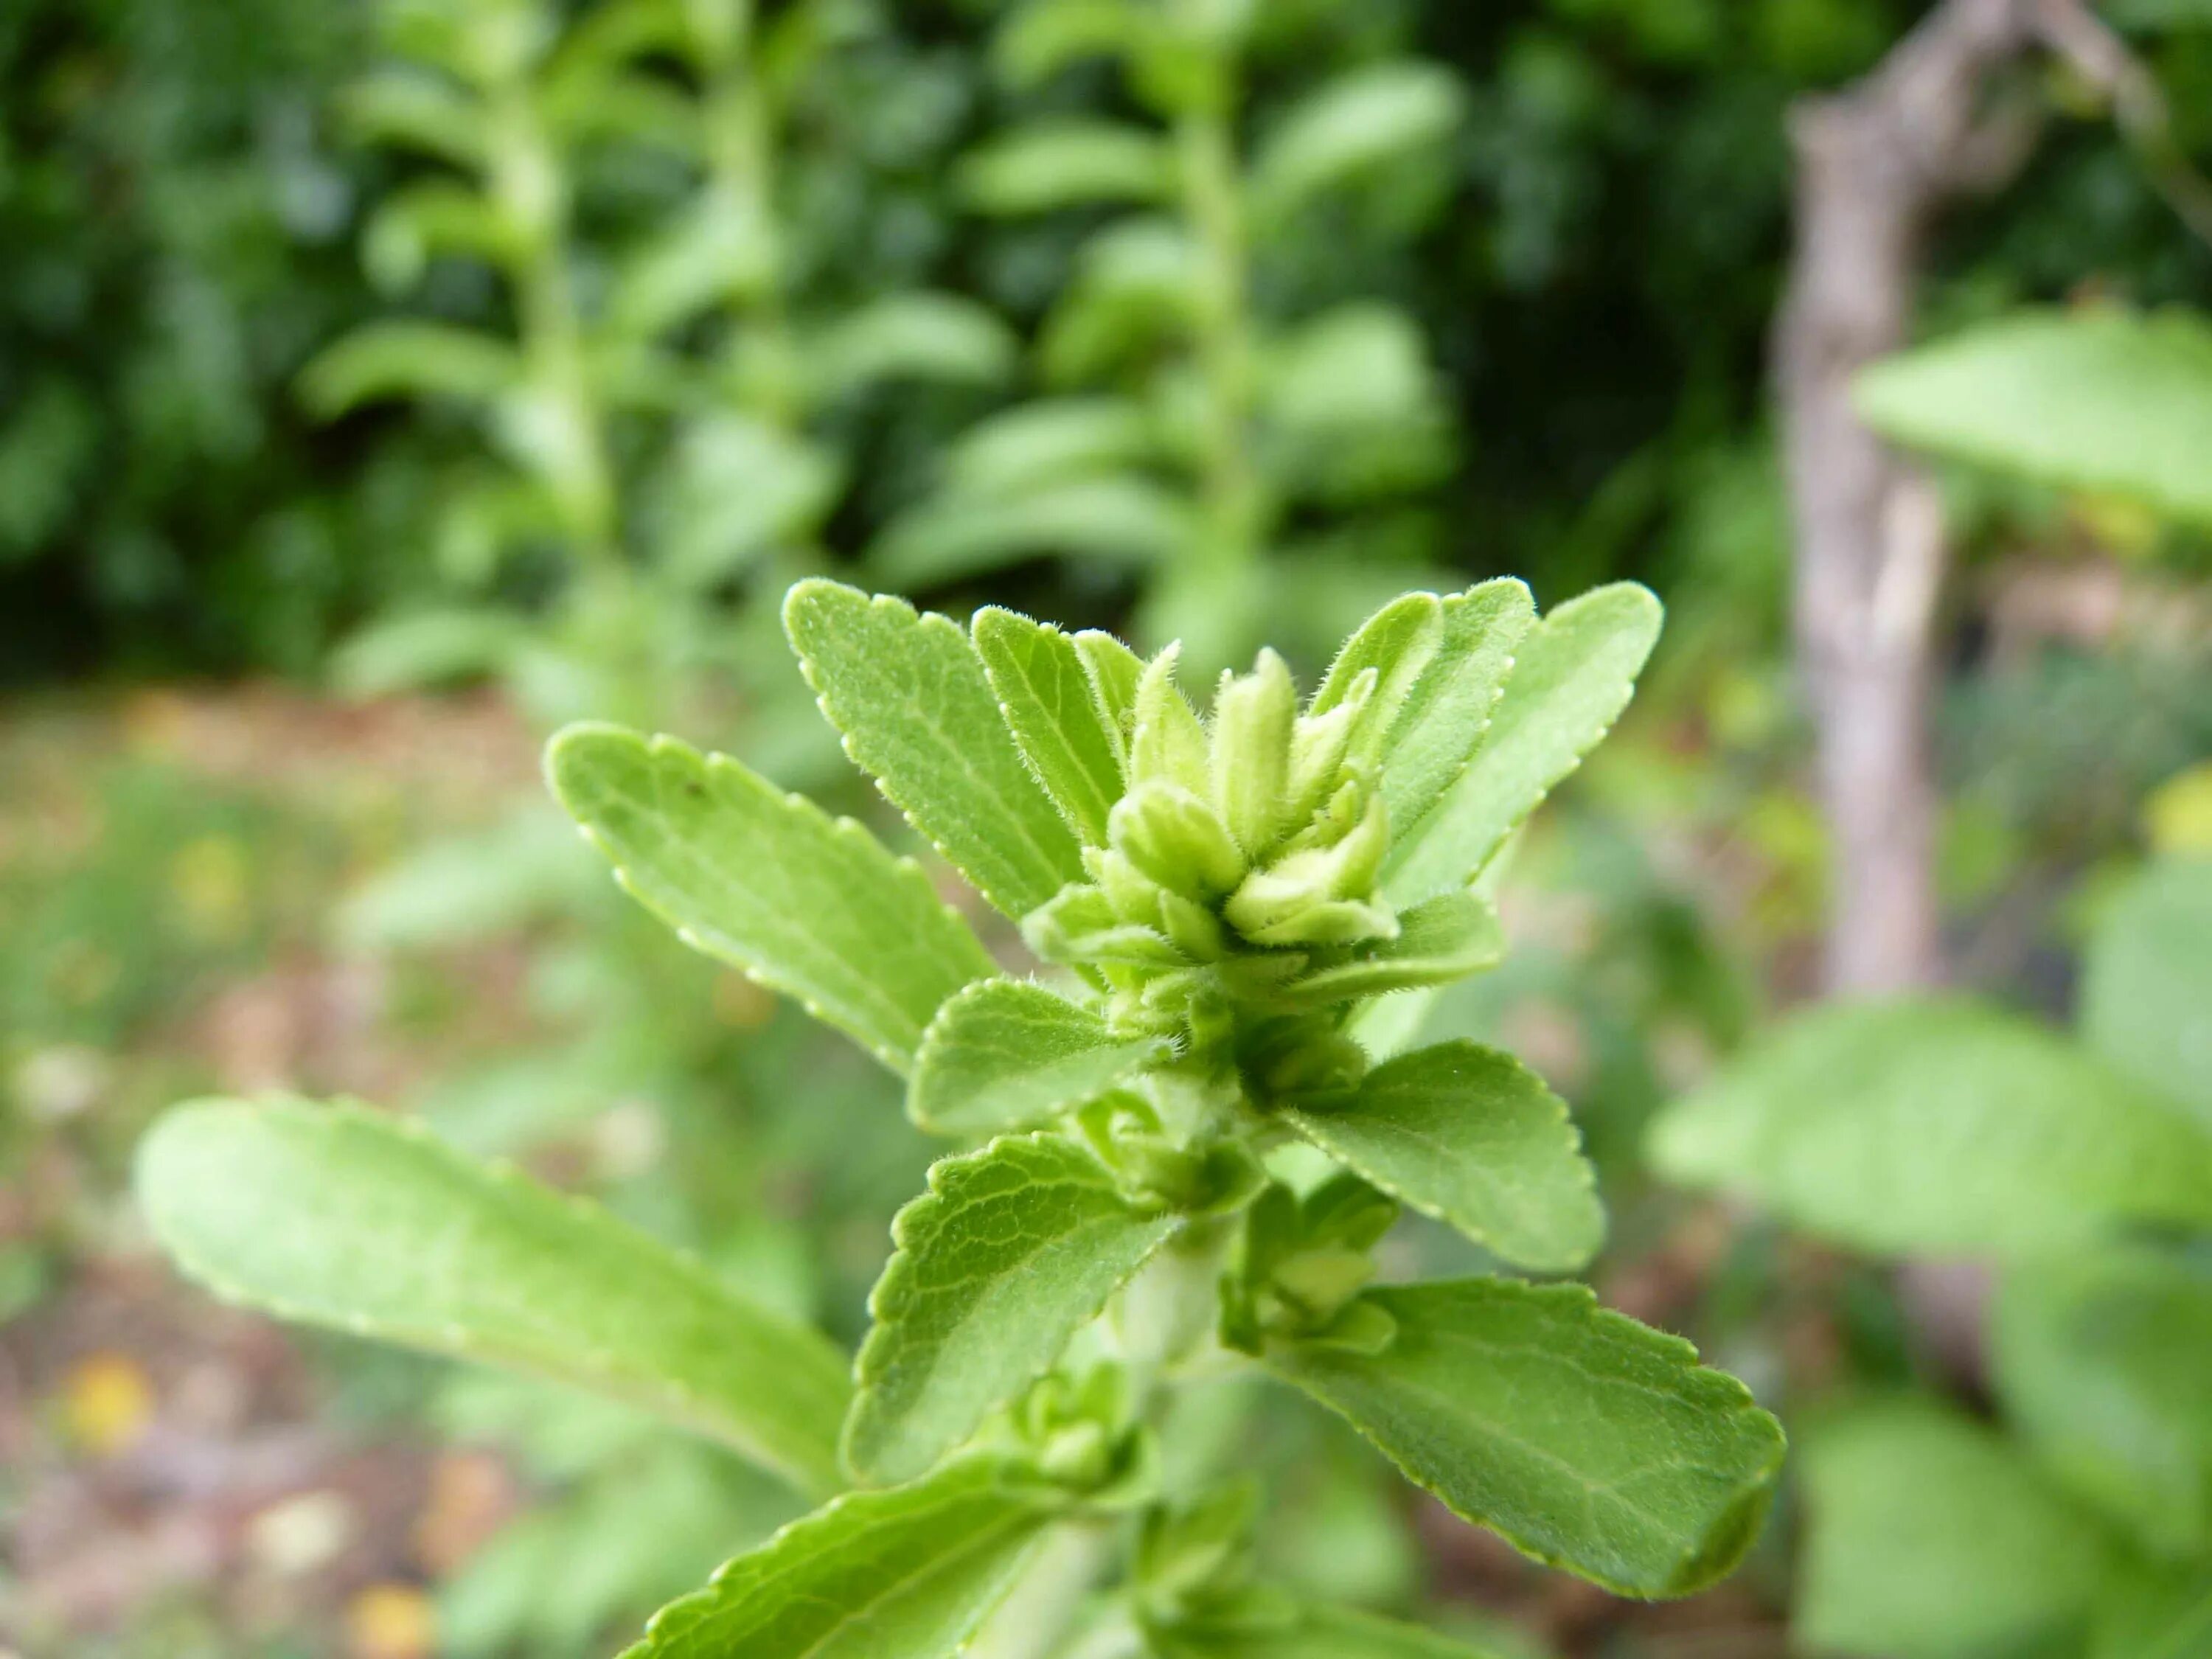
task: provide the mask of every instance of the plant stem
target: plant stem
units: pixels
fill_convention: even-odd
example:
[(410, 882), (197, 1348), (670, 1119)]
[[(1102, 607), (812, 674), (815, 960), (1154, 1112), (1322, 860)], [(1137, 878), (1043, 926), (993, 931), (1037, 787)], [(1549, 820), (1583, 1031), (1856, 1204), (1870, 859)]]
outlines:
[(1220, 666), (1240, 649), (1249, 622), (1260, 551), (1272, 510), (1251, 447), (1256, 374), (1249, 308), (1249, 250), (1233, 120), (1241, 83), (1231, 53), (1224, 47), (1216, 54), (1210, 94), (1176, 118), (1174, 127), (1185, 219), (1200, 253), (1195, 357), (1204, 395), (1205, 423), (1199, 480), (1200, 540), (1188, 569), (1170, 574), (1170, 582), (1183, 591), (1169, 605), (1176, 623), (1188, 630), (1206, 630), (1185, 643), (1203, 671)]

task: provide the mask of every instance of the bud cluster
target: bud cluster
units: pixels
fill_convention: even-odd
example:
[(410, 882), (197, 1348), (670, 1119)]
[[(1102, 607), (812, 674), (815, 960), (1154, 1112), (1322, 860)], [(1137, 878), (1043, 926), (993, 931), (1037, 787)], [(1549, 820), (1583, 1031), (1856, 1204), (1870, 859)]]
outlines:
[(1176, 684), (1176, 651), (1171, 647), (1146, 665), (1133, 697), (1127, 732), (1126, 792), (1109, 813), (1104, 844), (1084, 849), (1088, 881), (1070, 885), (1024, 921), (1024, 937), (1041, 957), (1082, 970), (1105, 991), (1107, 1019), (1117, 1031), (1207, 1046), (1231, 1036), (1240, 1012), (1297, 1007), (1300, 979), (1398, 938), (1401, 922), (1378, 886), (1390, 835), (1377, 779), (1385, 720), (1376, 715), (1381, 670), (1372, 665), (1332, 678), (1302, 711), (1288, 666), (1272, 651), (1262, 652), (1250, 673), (1222, 677), (1210, 721), (1202, 721)]

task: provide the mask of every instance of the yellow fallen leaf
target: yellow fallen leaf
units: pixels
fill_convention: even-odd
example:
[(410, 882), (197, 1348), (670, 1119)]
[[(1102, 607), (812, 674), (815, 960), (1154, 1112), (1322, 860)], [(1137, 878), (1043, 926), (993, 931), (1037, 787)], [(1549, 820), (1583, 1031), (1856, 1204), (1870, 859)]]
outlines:
[(429, 1599), (418, 1589), (395, 1582), (369, 1585), (352, 1597), (344, 1612), (348, 1659), (431, 1659), (435, 1637), (434, 1611)]
[(111, 1456), (126, 1450), (142, 1437), (151, 1420), (156, 1401), (155, 1389), (143, 1368), (129, 1355), (106, 1351), (83, 1358), (70, 1371), (62, 1393), (65, 1431), (75, 1443), (98, 1456)]

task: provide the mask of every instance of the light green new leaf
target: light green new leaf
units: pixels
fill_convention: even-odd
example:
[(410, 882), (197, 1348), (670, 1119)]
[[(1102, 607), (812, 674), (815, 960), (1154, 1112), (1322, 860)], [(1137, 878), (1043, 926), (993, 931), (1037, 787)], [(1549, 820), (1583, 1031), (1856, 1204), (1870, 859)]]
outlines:
[(1656, 1598), (1688, 1595), (1729, 1572), (1759, 1533), (1785, 1450), (1781, 1428), (1732, 1376), (1699, 1366), (1692, 1346), (1599, 1306), (1587, 1287), (1480, 1279), (1371, 1290), (1362, 1299), (1390, 1316), (1397, 1333), (1387, 1349), (1371, 1355), (1315, 1343), (1271, 1351), (1267, 1366), (1336, 1412), (1382, 1449), (1406, 1474), (1469, 1521), (1497, 1530), (1523, 1553), (1626, 1595)]
[(1661, 1172), (1677, 1182), (1745, 1193), (1794, 1223), (1856, 1247), (1881, 1251), (2029, 1253), (2069, 1246), (2130, 1221), (2212, 1226), (2212, 1133), (2080, 1048), (2024, 1019), (1961, 1000), (1835, 1006), (1798, 1018), (1735, 1060), (1709, 1085), (1668, 1107), (1652, 1125), (1649, 1152)]
[(1808, 1432), (1802, 1455), (1808, 1521), (1795, 1629), (1808, 1650), (1895, 1659), (1958, 1659), (1964, 1655), (2065, 1651), (2087, 1623), (2093, 1601), (2115, 1565), (2100, 1528), (2046, 1484), (2024, 1456), (1990, 1431), (1929, 1403), (1902, 1402), (1862, 1408)]
[(836, 1433), (848, 1390), (844, 1358), (817, 1333), (750, 1304), (696, 1264), (591, 1206), (467, 1159), (416, 1127), (357, 1107), (210, 1100), (176, 1108), (159, 1121), (138, 1150), (136, 1191), (156, 1237), (186, 1273), (222, 1297), (286, 1317), (547, 1376), (633, 1403), (724, 1442), (811, 1492), (836, 1489)]
[(1288, 1108), (1282, 1115), (1300, 1133), (1391, 1195), (1453, 1226), (1510, 1262), (1537, 1271), (1570, 1272), (1589, 1261), (1603, 1240), (1604, 1218), (1591, 1169), (1565, 1105), (1533, 1072), (1507, 1054), (1462, 1040), (1411, 1051), (1372, 1070), (1346, 1104), (1328, 1109)]
[(1017, 918), (1048, 902), (1063, 886), (1085, 879), (1078, 843), (1019, 755), (973, 644), (961, 629), (940, 615), (920, 614), (903, 602), (816, 578), (793, 586), (783, 609), (786, 630), (826, 717), (842, 732), (851, 757), (875, 777), (886, 797), (1002, 912)]
[[(1609, 731), (1632, 697), (1635, 681), (1658, 637), (1662, 615), (1657, 599), (1637, 584), (1620, 583), (1592, 591), (1554, 609), (1520, 639), (1505, 685), (1472, 758), (1428, 813), (1396, 829), (1385, 871), (1385, 893), (1400, 904), (1465, 884)], [(1479, 671), (1472, 685), (1437, 698), (1439, 712), (1480, 689)], [(1451, 659), (1449, 638), (1438, 665)], [(1513, 598), (1500, 595), (1510, 616)]]
[(2212, 526), (2212, 323), (2179, 309), (2147, 316), (2114, 310), (2070, 312), (2027, 311), (1887, 361), (1863, 373), (1854, 388), (1857, 410), (1873, 428), (1899, 443), (2031, 476), (2063, 488), (2131, 497), (2176, 519)]
[(707, 757), (670, 738), (647, 739), (617, 727), (587, 724), (567, 729), (549, 745), (548, 772), (556, 795), (613, 865), (623, 886), (697, 950), (742, 969), (769, 988), (798, 997), (812, 1014), (854, 1036), (893, 1069), (905, 1073), (938, 1006), (966, 984), (996, 974), (993, 961), (913, 861), (895, 857), (856, 823), (832, 819), (804, 798), (782, 793), (728, 757)]
[(1523, 582), (1506, 578), (1486, 582), (1444, 599), (1444, 626), (1438, 648), (1397, 716), (1384, 750), (1381, 787), (1396, 841), (1408, 842), (1461, 774), (1483, 739), (1514, 664), (1516, 650), (1535, 621), (1534, 600)]
[(1399, 1621), (1330, 1603), (1302, 1601), (1263, 1589), (1239, 1597), (1200, 1620), (1153, 1634), (1152, 1649), (1160, 1659), (1485, 1659), (1481, 1651), (1463, 1643)]
[(1323, 87), (1294, 107), (1262, 143), (1254, 158), (1251, 190), (1260, 212), (1279, 216), (1326, 190), (1349, 183), (1364, 171), (1413, 151), (1439, 144), (1456, 129), (1465, 110), (1466, 94), (1457, 78), (1443, 66), (1401, 59), (1353, 70)]
[(873, 1322), (854, 1372), (859, 1390), (845, 1428), (844, 1451), (848, 1465), (865, 1480), (879, 1484), (913, 1478), (967, 1438), (993, 1410), (1008, 1402), (1050, 1367), (1072, 1336), (1178, 1227), (1177, 1217), (1139, 1209), (1120, 1194), (1109, 1173), (1084, 1148), (1050, 1133), (1003, 1139), (976, 1152), (942, 1160), (931, 1170), (928, 1192), (903, 1208), (893, 1224), (894, 1255), (869, 1298)]
[(1401, 913), (1399, 936), (1344, 963), (1308, 973), (1285, 988), (1281, 1000), (1292, 1006), (1316, 1007), (1392, 992), (1449, 984), (1496, 964), (1504, 957), (1505, 939), (1494, 908), (1472, 892), (1443, 894)]
[(782, 1529), (762, 1547), (726, 1564), (706, 1589), (663, 1608), (625, 1659), (954, 1659), (1017, 1583), (1039, 1539), (1065, 1503), (1064, 1494), (1018, 1465), (981, 1457), (949, 1463), (926, 1480), (890, 1491), (849, 1493)]
[(1144, 568), (1170, 561), (1190, 545), (1195, 525), (1188, 503), (1182, 495), (1139, 474), (1115, 474), (1068, 478), (1005, 497), (949, 495), (907, 514), (892, 525), (872, 554), (875, 567), (885, 579), (908, 584), (946, 582), (1024, 559), (1049, 556), (1076, 556)]
[(1418, 592), (1403, 595), (1370, 617), (1347, 640), (1312, 699), (1310, 714), (1324, 715), (1346, 698), (1363, 672), (1376, 670), (1376, 687), (1360, 716), (1359, 727), (1346, 751), (1356, 759), (1373, 760), (1411, 692), (1437, 651), (1443, 629), (1442, 602), (1433, 594)]
[(335, 419), (368, 402), (387, 398), (446, 397), (485, 404), (519, 384), (522, 366), (513, 348), (503, 341), (465, 329), (422, 322), (390, 321), (367, 325), (345, 335), (317, 356), (301, 370), (299, 385), (302, 401), (319, 419)]
[(2037, 1263), (2008, 1275), (1997, 1303), (1992, 1339), (1996, 1382), (2008, 1416), (2043, 1460), (2071, 1489), (2136, 1532), (2157, 1553), (2182, 1561), (2212, 1554), (2212, 1267), (2142, 1247)]
[(2117, 1066), (2191, 1109), (2200, 1121), (2212, 1127), (2212, 860), (2176, 859), (2155, 864), (2130, 882), (2102, 914), (2086, 954), (2081, 1021), (2088, 1042)]
[(1033, 983), (999, 978), (970, 987), (945, 1003), (925, 1035), (908, 1095), (908, 1112), (925, 1129), (951, 1135), (980, 1136), (1034, 1127), (1097, 1097), (1168, 1052), (1164, 1042), (1116, 1040), (1098, 1016)]
[(992, 606), (976, 613), (971, 626), (973, 639), (1006, 725), (1033, 771), (1073, 829), (1091, 845), (1105, 846), (1109, 817), (1123, 788), (1122, 762), (1078, 646), (1067, 635), (1009, 611)]
[(1146, 204), (1162, 201), (1174, 193), (1176, 174), (1173, 153), (1161, 137), (1147, 130), (1101, 120), (1062, 120), (1018, 131), (970, 153), (958, 171), (962, 192), (976, 209), (991, 215), (1016, 216), (1101, 204)]

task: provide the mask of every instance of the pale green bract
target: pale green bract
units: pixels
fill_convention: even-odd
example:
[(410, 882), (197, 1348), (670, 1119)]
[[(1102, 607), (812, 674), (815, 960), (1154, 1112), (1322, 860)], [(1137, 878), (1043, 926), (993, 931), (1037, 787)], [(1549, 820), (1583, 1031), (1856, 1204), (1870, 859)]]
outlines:
[(1475, 1279), (1369, 1291), (1359, 1303), (1389, 1316), (1395, 1335), (1378, 1353), (1324, 1344), (1284, 1344), (1267, 1352), (1269, 1368), (1345, 1417), (1414, 1480), (1465, 1518), (1494, 1528), (1536, 1559), (1568, 1568), (1621, 1594), (1649, 1597), (1690, 1595), (1731, 1569), (1762, 1522), (1784, 1454), (1781, 1429), (1734, 1377), (1699, 1366), (1692, 1346), (1600, 1307), (1586, 1287)]
[(1586, 1264), (1602, 1241), (1604, 1221), (1590, 1168), (1565, 1103), (1513, 1057), (1465, 1041), (1419, 1049), (1376, 1066), (1342, 1104), (1285, 1109), (1285, 1116), (1299, 1133), (1386, 1192), (1455, 1227), (1509, 1262), (1538, 1271), (1570, 1271)]
[(893, 1224), (895, 1253), (869, 1300), (873, 1324), (856, 1364), (857, 1395), (845, 1431), (846, 1460), (862, 1478), (879, 1483), (912, 1478), (967, 1438), (988, 1414), (1048, 1370), (1071, 1337), (1181, 1224), (1178, 1217), (1132, 1201), (1090, 1152), (1055, 1135), (1001, 1139), (977, 1153), (943, 1160), (931, 1170), (929, 1193), (908, 1204)]
[(888, 1491), (848, 1494), (785, 1528), (767, 1544), (727, 1564), (707, 1588), (661, 1610), (627, 1659), (954, 1659), (1011, 1589), (1044, 1530), (1067, 1504), (1067, 1495), (1017, 1462), (981, 1457), (948, 1463), (923, 1481)]
[(561, 802), (610, 860), (625, 888), (695, 948), (744, 969), (767, 986), (799, 998), (816, 1017), (852, 1036), (896, 1071), (907, 1071), (936, 1009), (968, 983), (995, 974), (991, 958), (911, 861), (895, 858), (858, 823), (830, 818), (808, 800), (779, 791), (730, 758), (703, 756), (672, 738), (645, 739), (617, 728), (585, 725), (564, 731), (548, 749), (548, 775)]
[(155, 1234), (187, 1273), (225, 1297), (296, 1320), (545, 1375), (628, 1401), (724, 1442), (813, 1493), (837, 1486), (836, 1437), (848, 1392), (842, 1355), (814, 1332), (754, 1305), (692, 1261), (603, 1213), (509, 1173), (484, 1170), (413, 1126), (360, 1108), (278, 1100), (258, 1103), (211, 1099), (176, 1109), (151, 1132), (139, 1152), (136, 1188)]

